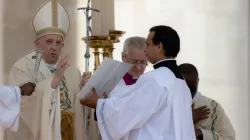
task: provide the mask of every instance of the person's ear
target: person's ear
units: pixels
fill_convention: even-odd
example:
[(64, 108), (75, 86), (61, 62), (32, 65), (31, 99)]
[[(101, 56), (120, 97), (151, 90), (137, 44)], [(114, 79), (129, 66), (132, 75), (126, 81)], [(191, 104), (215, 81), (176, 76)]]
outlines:
[(39, 45), (39, 41), (37, 40), (35, 40), (34, 43), (37, 47)]
[(158, 49), (158, 52), (162, 54), (164, 54), (165, 51), (162, 43), (161, 42), (157, 45), (156, 45)]
[(121, 61), (126, 63), (127, 59), (126, 61), (126, 53), (122, 52), (121, 53), (122, 59), (123, 60)]

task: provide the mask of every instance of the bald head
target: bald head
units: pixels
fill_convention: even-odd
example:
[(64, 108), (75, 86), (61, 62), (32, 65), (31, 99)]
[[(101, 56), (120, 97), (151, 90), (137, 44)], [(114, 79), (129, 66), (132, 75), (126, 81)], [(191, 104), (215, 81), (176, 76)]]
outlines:
[(179, 67), (183, 76), (184, 76), (184, 78), (187, 84), (190, 89), (192, 96), (193, 97), (196, 93), (198, 89), (198, 87), (199, 77), (198, 72), (195, 66), (191, 64), (187, 63), (186, 63), (179, 65)]

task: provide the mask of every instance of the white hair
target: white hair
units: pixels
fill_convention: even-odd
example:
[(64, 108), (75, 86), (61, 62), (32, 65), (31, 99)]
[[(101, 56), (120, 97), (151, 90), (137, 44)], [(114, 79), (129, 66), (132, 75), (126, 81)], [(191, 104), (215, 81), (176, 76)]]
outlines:
[(126, 52), (124, 53), (128, 52), (128, 47), (132, 47), (140, 49), (144, 49), (146, 45), (146, 38), (142, 37), (134, 36), (135, 37), (130, 37), (125, 40), (123, 48), (123, 52)]

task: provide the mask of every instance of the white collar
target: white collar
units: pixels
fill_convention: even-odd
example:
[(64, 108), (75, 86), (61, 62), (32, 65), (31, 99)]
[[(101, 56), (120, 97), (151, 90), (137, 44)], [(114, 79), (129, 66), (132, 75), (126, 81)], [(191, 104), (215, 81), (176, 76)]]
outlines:
[(159, 63), (165, 61), (174, 60), (176, 59), (173, 58), (169, 59), (164, 59), (159, 61), (152, 65), (154, 65), (154, 66)]
[(201, 93), (199, 92), (197, 92), (193, 98), (193, 101), (192, 99), (193, 103), (197, 101), (197, 99), (198, 101), (201, 96)]
[(132, 77), (132, 79), (135, 79), (133, 80), (140, 78), (138, 77)]
[(56, 64), (48, 64), (46, 63), (49, 68), (53, 68), (56, 69), (58, 62), (58, 60)]

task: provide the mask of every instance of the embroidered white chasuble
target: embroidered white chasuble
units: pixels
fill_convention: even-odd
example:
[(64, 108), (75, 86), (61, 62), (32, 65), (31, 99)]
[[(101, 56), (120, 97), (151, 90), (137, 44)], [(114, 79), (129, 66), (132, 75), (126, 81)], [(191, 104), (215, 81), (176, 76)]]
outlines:
[[(74, 140), (84, 140), (84, 133), (83, 111), (82, 107), (78, 101), (76, 101), (76, 96), (79, 91), (79, 84), (81, 79), (81, 75), (78, 69), (77, 69), (72, 66), (68, 68), (65, 72), (65, 80), (60, 85), (57, 89), (51, 89), (51, 82), (54, 74), (50, 71), (46, 63), (42, 59), (37, 76), (37, 80), (35, 92), (31, 96), (22, 98), (21, 105), (20, 122), (17, 133), (15, 133), (5, 130), (4, 140), (14, 140), (18, 139), (25, 140), (61, 140), (61, 109), (69, 110), (74, 113), (73, 118), (75, 124), (71, 124), (74, 128)], [(35, 64), (35, 50), (27, 55), (16, 62), (12, 68), (10, 72), (10, 84), (19, 86), (27, 82), (31, 81)], [(65, 95), (64, 90), (62, 90), (63, 85), (64, 83), (67, 89), (67, 95)], [(66, 103), (67, 98), (67, 103), (70, 107), (66, 108), (62, 108)], [(65, 102), (60, 103), (62, 102), (59, 100), (63, 98)], [(71, 135), (69, 139), (73, 139)]]
[(198, 125), (198, 128), (202, 131), (203, 135), (203, 140), (235, 140), (235, 132), (231, 123), (225, 112), (221, 105), (217, 102), (205, 96), (198, 92), (195, 96), (193, 100), (194, 104), (194, 108), (197, 108), (203, 106), (207, 106), (210, 110), (211, 113), (210, 114), (208, 119), (200, 121)]

